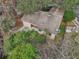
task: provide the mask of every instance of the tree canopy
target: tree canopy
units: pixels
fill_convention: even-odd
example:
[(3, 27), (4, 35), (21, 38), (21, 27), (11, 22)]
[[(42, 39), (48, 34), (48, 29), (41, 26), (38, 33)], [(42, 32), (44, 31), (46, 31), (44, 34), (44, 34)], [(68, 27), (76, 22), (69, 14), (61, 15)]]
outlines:
[(44, 35), (40, 35), (37, 31), (31, 30), (33, 31), (27, 31), (29, 32), (24, 31), (18, 32), (14, 34), (13, 34), (7, 39), (5, 39), (4, 44), (4, 50), (6, 55), (8, 55), (13, 49), (14, 51), (14, 47), (15, 48), (19, 45), (23, 43), (25, 44), (28, 43), (32, 43), (34, 45), (44, 43), (46, 39), (46, 36)]
[(39, 59), (39, 54), (38, 56), (37, 51), (35, 47), (28, 43), (26, 44), (19, 45), (15, 48), (14, 49), (8, 57), (7, 59)]

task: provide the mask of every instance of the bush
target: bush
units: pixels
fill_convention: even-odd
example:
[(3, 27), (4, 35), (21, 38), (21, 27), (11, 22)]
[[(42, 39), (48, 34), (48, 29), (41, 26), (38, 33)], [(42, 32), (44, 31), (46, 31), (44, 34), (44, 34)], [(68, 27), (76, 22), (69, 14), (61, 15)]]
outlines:
[(75, 14), (73, 10), (67, 10), (66, 12), (65, 10), (64, 16), (64, 20), (65, 22), (69, 22), (75, 19)]
[(32, 38), (29, 39), (33, 39), (32, 42), (39, 43), (44, 43), (46, 38), (46, 36), (45, 35), (41, 35), (36, 31), (32, 30), (34, 31), (31, 31), (30, 37)]
[(4, 44), (4, 48), (5, 54), (9, 54), (16, 46), (22, 43), (25, 43), (29, 41), (28, 39), (29, 39), (28, 35), (29, 37), (29, 33), (23, 32), (18, 32), (12, 35), (7, 39), (5, 39)]
[(38, 56), (36, 48), (31, 45), (31, 44), (28, 43), (26, 44), (19, 45), (15, 48), (14, 49), (10, 54), (7, 59), (39, 59), (39, 54)]
[(36, 44), (40, 43), (44, 43), (45, 41), (45, 36), (43, 35), (41, 35), (37, 32), (33, 30), (31, 31), (25, 32), (25, 31), (14, 33), (16, 34), (11, 35), (11, 37), (10, 37), (4, 41), (4, 50), (6, 55), (10, 53), (16, 46), (22, 43), (26, 43), (24, 44), (29, 43), (31, 43), (36, 45)]

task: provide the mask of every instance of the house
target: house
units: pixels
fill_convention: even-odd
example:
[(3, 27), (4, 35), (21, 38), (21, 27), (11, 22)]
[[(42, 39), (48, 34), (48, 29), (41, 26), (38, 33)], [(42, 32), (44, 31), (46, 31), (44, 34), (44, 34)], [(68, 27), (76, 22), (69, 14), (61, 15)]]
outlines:
[(28, 26), (32, 27), (30, 26), (37, 28), (37, 29), (45, 31), (46, 30), (52, 35), (50, 36), (54, 38), (57, 33), (58, 28), (59, 29), (61, 22), (63, 18), (64, 10), (62, 10), (58, 8), (51, 8), (49, 12), (39, 11), (29, 15), (24, 15), (22, 18), (22, 19), (24, 26), (27, 26), (28, 23)]

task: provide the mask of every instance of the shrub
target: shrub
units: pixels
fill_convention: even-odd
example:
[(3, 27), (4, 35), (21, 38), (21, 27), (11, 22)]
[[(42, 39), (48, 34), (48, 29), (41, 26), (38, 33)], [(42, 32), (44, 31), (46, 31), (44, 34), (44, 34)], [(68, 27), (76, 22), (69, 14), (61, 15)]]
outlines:
[(4, 50), (6, 55), (10, 53), (16, 46), (22, 43), (26, 43), (24, 44), (28, 43), (32, 43), (34, 44), (38, 43), (36, 44), (45, 42), (45, 36), (41, 35), (37, 32), (33, 30), (31, 31), (27, 31), (29, 32), (24, 31), (15, 33), (16, 34), (11, 35), (11, 37), (10, 37), (4, 41)]
[(41, 35), (36, 31), (32, 30), (34, 31), (31, 31), (30, 37), (32, 38), (29, 39), (34, 39), (32, 41), (36, 43), (44, 43), (46, 38), (46, 36), (45, 35)]
[(12, 35), (7, 39), (5, 39), (4, 44), (4, 48), (5, 54), (9, 54), (16, 46), (22, 43), (25, 43), (29, 41), (28, 38), (29, 40), (28, 35), (29, 37), (29, 33), (23, 32), (18, 32)]
[(63, 16), (65, 22), (69, 22), (75, 19), (75, 14), (73, 10), (66, 10), (64, 14), (64, 18)]
[(28, 43), (26, 44), (19, 45), (15, 48), (14, 49), (8, 57), (7, 59), (39, 59), (39, 54), (38, 56), (37, 51), (35, 47)]

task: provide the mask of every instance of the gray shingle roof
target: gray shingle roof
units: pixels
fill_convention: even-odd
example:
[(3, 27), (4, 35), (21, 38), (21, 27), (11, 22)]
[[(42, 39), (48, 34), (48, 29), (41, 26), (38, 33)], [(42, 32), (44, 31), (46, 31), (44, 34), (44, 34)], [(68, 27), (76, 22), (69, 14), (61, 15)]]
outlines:
[(41, 29), (42, 30), (46, 30), (44, 29), (49, 30), (47, 31), (54, 34), (58, 33), (56, 31), (56, 29), (58, 29), (61, 23), (63, 17), (64, 11), (61, 12), (59, 9), (55, 9), (57, 10), (46, 12), (42, 11), (36, 12), (33, 14), (29, 15), (25, 16), (27, 15), (23, 16), (22, 20), (26, 21), (24, 22), (29, 22), (37, 26), (37, 28)]

